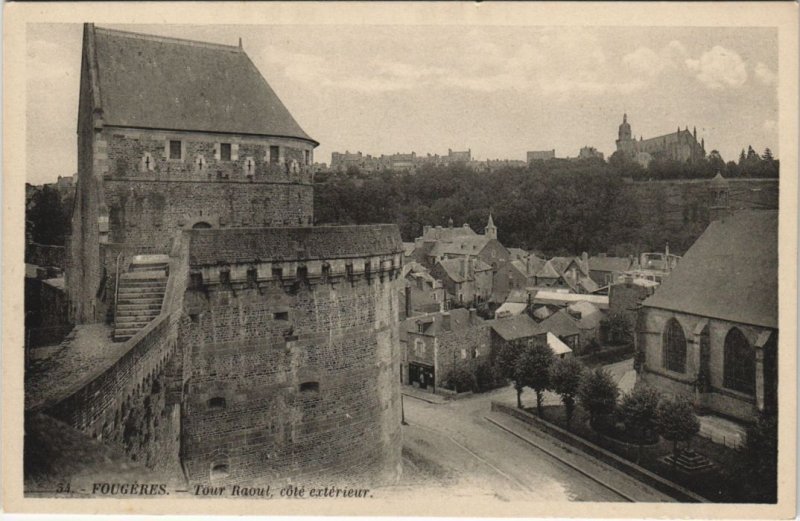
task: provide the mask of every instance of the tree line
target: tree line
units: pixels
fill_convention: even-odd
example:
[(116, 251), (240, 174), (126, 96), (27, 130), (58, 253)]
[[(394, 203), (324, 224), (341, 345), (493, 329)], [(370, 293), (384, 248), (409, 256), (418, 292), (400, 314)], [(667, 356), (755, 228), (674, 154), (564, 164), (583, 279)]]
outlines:
[(446, 225), (451, 217), (457, 226), (466, 223), (475, 230), (482, 230), (491, 211), (498, 226), (498, 239), (505, 245), (536, 251), (544, 255), (573, 255), (585, 251), (591, 254), (602, 252), (623, 256), (649, 251), (662, 251), (667, 240), (675, 253), (682, 254), (699, 235), (707, 222), (676, 227), (648, 225), (648, 218), (654, 210), (641, 204), (626, 186), (631, 179), (712, 178), (718, 171), (731, 178), (757, 173), (748, 164), (773, 165), (777, 176), (777, 161), (765, 154), (766, 159), (754, 153), (740, 165), (715, 161), (718, 155), (713, 152), (709, 157), (694, 163), (681, 163), (656, 159), (646, 168), (615, 153), (608, 162), (598, 159), (537, 161), (520, 168), (509, 167), (492, 171), (477, 171), (460, 164), (445, 166), (423, 165), (417, 173), (383, 171), (368, 175), (352, 169), (345, 173), (317, 173), (315, 189), (315, 221), (320, 224), (354, 224), (397, 223), (404, 241), (412, 241), (421, 234), (424, 225)]

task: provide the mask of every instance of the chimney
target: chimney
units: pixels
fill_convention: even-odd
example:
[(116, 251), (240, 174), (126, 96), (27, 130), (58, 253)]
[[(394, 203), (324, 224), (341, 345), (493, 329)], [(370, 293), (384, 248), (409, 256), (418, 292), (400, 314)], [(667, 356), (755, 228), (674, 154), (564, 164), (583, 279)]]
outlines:
[(445, 331), (450, 331), (451, 329), (451, 316), (450, 312), (445, 312), (441, 314), (442, 318), (442, 329)]
[(477, 321), (477, 312), (476, 308), (472, 307), (470, 308), (469, 309), (469, 324), (472, 325), (476, 323)]
[(243, 38), (239, 37), (238, 45), (239, 49), (243, 49), (243, 46), (242, 39)]

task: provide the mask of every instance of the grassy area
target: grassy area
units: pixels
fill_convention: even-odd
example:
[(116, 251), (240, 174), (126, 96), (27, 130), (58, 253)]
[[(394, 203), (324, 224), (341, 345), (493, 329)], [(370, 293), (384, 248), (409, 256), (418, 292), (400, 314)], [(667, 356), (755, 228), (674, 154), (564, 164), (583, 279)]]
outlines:
[[(644, 446), (638, 464), (643, 467), (714, 502), (750, 502), (753, 498), (741, 498), (740, 485), (735, 482), (736, 478), (726, 471), (735, 467), (734, 463), (740, 455), (738, 451), (716, 444), (705, 438), (696, 435), (691, 444), (691, 448), (711, 460), (714, 465), (711, 470), (690, 474), (663, 462), (661, 458), (672, 453), (672, 443), (660, 439), (657, 443)], [(639, 450), (636, 445), (626, 443), (598, 433), (589, 426), (589, 415), (577, 406), (568, 431), (583, 438), (636, 464)], [(544, 420), (567, 430), (564, 407), (559, 405), (544, 407)], [(526, 409), (532, 414), (536, 415), (536, 407)]]

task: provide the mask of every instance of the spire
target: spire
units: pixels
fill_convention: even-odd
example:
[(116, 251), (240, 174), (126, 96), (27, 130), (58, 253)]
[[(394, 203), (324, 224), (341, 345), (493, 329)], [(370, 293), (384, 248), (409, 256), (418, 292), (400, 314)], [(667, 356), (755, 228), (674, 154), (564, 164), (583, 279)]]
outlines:
[(628, 114), (624, 113), (623, 118), (623, 123), (627, 123), (627, 115)]
[(485, 236), (493, 239), (497, 239), (497, 229), (494, 224), (491, 212), (490, 211), (487, 224), (485, 230)]

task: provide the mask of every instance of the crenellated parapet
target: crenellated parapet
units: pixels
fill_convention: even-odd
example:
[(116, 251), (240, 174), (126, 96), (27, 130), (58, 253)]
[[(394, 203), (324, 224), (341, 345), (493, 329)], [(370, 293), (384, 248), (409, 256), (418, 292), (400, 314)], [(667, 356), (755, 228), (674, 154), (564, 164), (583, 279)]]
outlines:
[(402, 270), (402, 246), (396, 226), (390, 225), (354, 226), (217, 230), (194, 230), (185, 232), (189, 237), (190, 290), (224, 285), (247, 286), (255, 284), (292, 284), (302, 281), (312, 284), (380, 280), (395, 280)]

